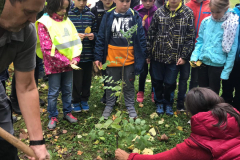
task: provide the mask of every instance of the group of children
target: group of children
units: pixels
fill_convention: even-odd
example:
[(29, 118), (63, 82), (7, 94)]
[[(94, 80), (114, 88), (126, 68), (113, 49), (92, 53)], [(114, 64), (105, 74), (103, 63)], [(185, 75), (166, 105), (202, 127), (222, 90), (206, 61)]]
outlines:
[[(122, 67), (124, 63), (124, 87), (123, 91), (125, 103), (130, 118), (136, 118), (137, 114), (134, 107), (135, 91), (134, 87), (135, 75), (139, 75), (139, 90), (137, 94), (137, 101), (141, 103), (144, 101), (144, 91), (146, 78), (149, 70), (152, 81), (152, 100), (156, 105), (158, 114), (173, 115), (173, 100), (177, 77), (180, 72), (179, 80), (177, 110), (184, 110), (184, 102), (190, 71), (190, 60), (193, 66), (191, 72), (191, 80), (189, 89), (199, 86), (208, 87), (218, 94), (222, 79), (223, 99), (240, 110), (240, 97), (237, 71), (239, 67), (239, 48), (238, 40), (240, 7), (229, 9), (229, 0), (192, 0), (185, 5), (181, 0), (158, 1), (152, 0), (143, 0), (141, 5), (130, 8), (131, 0), (100, 0), (91, 10), (87, 5), (87, 0), (47, 0), (44, 14), (36, 23), (38, 42), (37, 55), (44, 60), (45, 72), (49, 80), (48, 103), (49, 120), (48, 129), (54, 130), (58, 121), (57, 98), (61, 89), (62, 97), (64, 118), (71, 123), (77, 122), (77, 118), (72, 115), (72, 111), (79, 112), (89, 110), (88, 100), (90, 96), (93, 60), (99, 68), (107, 61), (115, 61), (117, 57), (123, 57), (118, 59), (119, 63), (111, 63), (103, 73), (116, 81), (122, 79)], [(107, 89), (103, 97), (106, 106), (102, 114), (106, 120), (111, 115), (116, 99), (111, 89)], [(127, 31), (137, 23), (137, 30), (132, 36), (130, 46), (119, 30)], [(91, 33), (84, 33), (87, 27), (91, 28)], [(113, 86), (117, 84), (105, 82), (106, 86)], [(198, 60), (202, 62), (200, 68), (196, 65)], [(235, 89), (235, 98), (232, 97)]]

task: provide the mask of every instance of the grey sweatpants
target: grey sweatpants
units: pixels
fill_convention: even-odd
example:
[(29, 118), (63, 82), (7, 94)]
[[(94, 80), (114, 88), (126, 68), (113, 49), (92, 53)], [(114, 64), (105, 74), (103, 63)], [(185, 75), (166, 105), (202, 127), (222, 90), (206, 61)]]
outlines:
[[(134, 85), (135, 77), (134, 68), (134, 64), (127, 66), (125, 66), (124, 71), (124, 82), (125, 82), (123, 90), (125, 102), (125, 106), (128, 107), (134, 107), (135, 90)], [(106, 71), (106, 75), (113, 78), (111, 79), (115, 81), (113, 82), (120, 81), (118, 80), (122, 79), (122, 67), (107, 67)], [(113, 95), (111, 94), (116, 92), (111, 90), (112, 89), (107, 89), (106, 92), (106, 106), (113, 107), (115, 104), (116, 99), (115, 95)], [(116, 84), (107, 82), (107, 86), (112, 86), (112, 87), (116, 86)]]

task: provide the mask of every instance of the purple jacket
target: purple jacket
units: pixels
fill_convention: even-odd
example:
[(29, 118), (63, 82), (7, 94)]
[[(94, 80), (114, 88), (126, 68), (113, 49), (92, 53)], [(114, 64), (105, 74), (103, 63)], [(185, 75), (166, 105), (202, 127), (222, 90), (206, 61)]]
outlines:
[(145, 7), (141, 4), (142, 5), (136, 5), (138, 6), (134, 7), (135, 10), (139, 12), (140, 17), (142, 18), (146, 15), (148, 15), (147, 19), (145, 20), (145, 24), (144, 28), (145, 32), (145, 36), (147, 36), (148, 29), (152, 20), (152, 18), (156, 10), (158, 9), (155, 5), (148, 10), (144, 8)]

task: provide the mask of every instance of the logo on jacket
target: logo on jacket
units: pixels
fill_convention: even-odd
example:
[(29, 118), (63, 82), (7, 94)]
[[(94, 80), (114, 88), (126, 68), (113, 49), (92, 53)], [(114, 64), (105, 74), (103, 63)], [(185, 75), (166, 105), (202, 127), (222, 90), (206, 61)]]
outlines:
[(124, 18), (120, 17), (121, 18), (114, 18), (112, 26), (113, 37), (122, 37), (122, 35), (120, 31), (120, 29), (124, 31), (125, 32), (129, 30), (131, 26), (130, 25), (130, 21), (132, 21), (132, 17), (128, 18)]

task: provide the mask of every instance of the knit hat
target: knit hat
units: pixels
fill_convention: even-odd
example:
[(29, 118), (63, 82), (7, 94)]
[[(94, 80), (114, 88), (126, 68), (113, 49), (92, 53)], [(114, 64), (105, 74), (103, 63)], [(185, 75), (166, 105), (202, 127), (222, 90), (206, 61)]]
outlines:
[(0, 16), (1, 14), (5, 4), (5, 0), (0, 0)]

